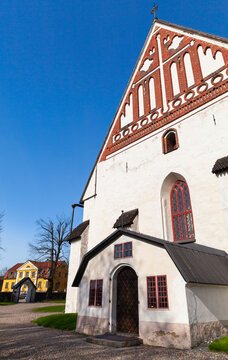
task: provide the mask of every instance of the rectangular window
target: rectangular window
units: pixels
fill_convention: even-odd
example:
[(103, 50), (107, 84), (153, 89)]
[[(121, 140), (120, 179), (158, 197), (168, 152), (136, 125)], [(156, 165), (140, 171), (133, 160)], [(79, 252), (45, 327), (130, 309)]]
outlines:
[(11, 288), (12, 290), (15, 283), (13, 281), (11, 284)]
[(115, 245), (114, 254), (114, 258), (122, 258), (122, 244), (118, 245)]
[(148, 277), (147, 280), (147, 284), (148, 302), (148, 308), (157, 308), (156, 290), (156, 280), (155, 276), (151, 277)]
[(8, 282), (6, 282), (5, 287), (5, 289), (8, 289)]
[(58, 281), (55, 285), (55, 290), (58, 290), (60, 286), (60, 283)]
[(38, 287), (40, 290), (41, 286), (41, 282), (38, 283)]
[(32, 272), (32, 276), (34, 279), (35, 275), (35, 272)]
[(132, 256), (132, 242), (130, 242), (122, 244), (124, 245), (124, 257), (127, 257)]
[(114, 248), (114, 258), (116, 259), (126, 257), (131, 257), (132, 255), (132, 242), (126, 242), (128, 243), (119, 244), (115, 245)]
[(22, 271), (19, 276), (21, 278), (23, 275)]
[(102, 306), (102, 296), (103, 280), (91, 280), (90, 283), (89, 301), (89, 306)]
[(155, 276), (147, 277), (147, 288), (148, 304), (148, 308), (152, 308), (157, 309), (157, 308), (162, 309), (162, 308), (167, 309), (168, 305), (167, 282), (166, 275), (162, 275), (164, 276)]
[(29, 277), (29, 272), (26, 272), (26, 277)]

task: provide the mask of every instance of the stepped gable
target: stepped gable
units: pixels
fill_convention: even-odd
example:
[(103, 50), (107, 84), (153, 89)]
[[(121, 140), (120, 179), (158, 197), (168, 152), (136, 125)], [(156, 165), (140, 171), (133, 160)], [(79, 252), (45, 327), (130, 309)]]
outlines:
[(127, 146), (181, 117), (221, 95), (227, 91), (228, 77), (228, 41), (222, 38), (196, 31), (155, 19), (140, 55), (105, 141), (98, 161), (103, 161), (108, 157)]

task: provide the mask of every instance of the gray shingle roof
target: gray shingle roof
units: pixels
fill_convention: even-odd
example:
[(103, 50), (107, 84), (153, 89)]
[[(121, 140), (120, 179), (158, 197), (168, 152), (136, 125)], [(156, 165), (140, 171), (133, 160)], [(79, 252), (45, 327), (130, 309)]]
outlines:
[(216, 161), (211, 172), (216, 174), (222, 172), (226, 170), (228, 170), (228, 156), (221, 158)]
[(91, 250), (85, 254), (79, 267), (72, 286), (79, 286), (82, 277), (90, 260), (122, 235), (139, 240), (164, 249), (168, 253), (186, 282), (203, 284), (220, 285), (228, 285), (228, 254), (224, 251), (208, 247), (193, 243), (185, 244), (178, 244), (143, 234), (121, 228), (114, 232)]
[(78, 225), (71, 233), (67, 238), (66, 240), (69, 241), (75, 240), (80, 238), (80, 237), (85, 230), (89, 224), (89, 220), (88, 220), (86, 221), (85, 221)]
[(211, 250), (206, 251), (206, 247), (201, 249), (201, 245), (192, 244), (188, 247), (178, 244), (168, 244), (168, 243), (164, 246), (177, 267), (186, 282), (206, 284), (223, 285), (228, 285), (228, 259), (225, 252), (216, 249), (208, 248)]

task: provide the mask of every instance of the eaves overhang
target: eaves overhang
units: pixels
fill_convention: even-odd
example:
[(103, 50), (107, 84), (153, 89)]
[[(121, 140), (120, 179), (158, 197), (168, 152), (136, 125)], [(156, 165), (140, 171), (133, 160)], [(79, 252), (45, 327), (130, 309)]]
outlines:
[(122, 228), (119, 228), (88, 252), (84, 256), (79, 267), (72, 285), (74, 287), (78, 287), (89, 262), (93, 258), (116, 240), (123, 235), (164, 249), (168, 254), (182, 276), (186, 283), (191, 283), (228, 286), (228, 256), (226, 252), (221, 250), (201, 245), (195, 243), (195, 239), (189, 240), (189, 243), (178, 244), (154, 237)]

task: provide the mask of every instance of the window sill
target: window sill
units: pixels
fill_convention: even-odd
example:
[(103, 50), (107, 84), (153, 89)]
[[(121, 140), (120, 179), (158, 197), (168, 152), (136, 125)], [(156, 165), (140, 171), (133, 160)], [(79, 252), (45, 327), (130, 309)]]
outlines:
[(185, 240), (173, 241), (173, 242), (177, 244), (182, 244), (195, 243), (196, 241), (196, 239), (187, 239), (189, 240)]

